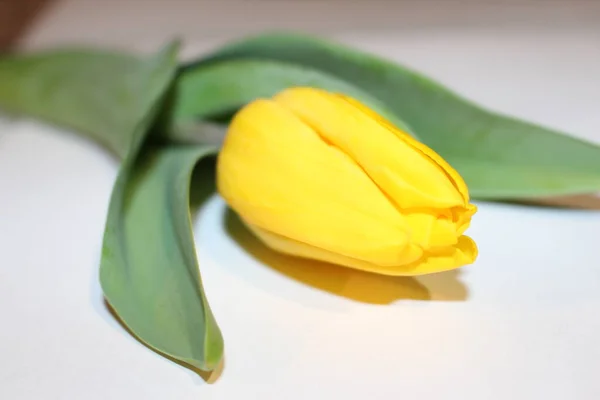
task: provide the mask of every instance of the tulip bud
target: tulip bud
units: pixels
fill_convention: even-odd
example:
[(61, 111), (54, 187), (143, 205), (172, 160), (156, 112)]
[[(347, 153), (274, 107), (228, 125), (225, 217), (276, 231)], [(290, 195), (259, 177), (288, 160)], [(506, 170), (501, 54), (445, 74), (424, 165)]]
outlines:
[(387, 275), (418, 275), (453, 269), (475, 261), (478, 249), (472, 239), (463, 235), (477, 207), (469, 203), (468, 189), (460, 175), (435, 152), (392, 125), (377, 114), (351, 98), (311, 88), (291, 88), (270, 99), (259, 99), (245, 106), (233, 118), (218, 158), (217, 181), (219, 193), (256, 236), (271, 248), (290, 255), (314, 259)]

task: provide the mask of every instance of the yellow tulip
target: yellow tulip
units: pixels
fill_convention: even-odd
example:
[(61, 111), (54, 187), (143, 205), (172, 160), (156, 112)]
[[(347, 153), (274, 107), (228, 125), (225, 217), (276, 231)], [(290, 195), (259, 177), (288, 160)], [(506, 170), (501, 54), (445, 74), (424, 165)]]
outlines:
[(241, 109), (232, 120), (218, 159), (217, 174), (218, 189), (223, 198), (260, 240), (275, 250), (295, 256), (314, 259), (387, 275), (418, 275), (453, 269), (474, 262), (477, 256), (477, 247), (471, 238), (463, 235), (477, 207), (469, 203), (468, 189), (460, 175), (434, 151), (384, 120), (381, 116), (351, 98), (311, 88), (290, 88), (269, 99), (258, 99)]

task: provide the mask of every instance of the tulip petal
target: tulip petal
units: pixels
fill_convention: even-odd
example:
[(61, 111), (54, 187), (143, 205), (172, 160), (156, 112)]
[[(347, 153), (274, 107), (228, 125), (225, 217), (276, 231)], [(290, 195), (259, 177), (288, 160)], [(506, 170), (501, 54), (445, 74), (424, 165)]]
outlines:
[(238, 112), (231, 123), (223, 148), (218, 159), (218, 190), (231, 207), (249, 223), (314, 247), (323, 248), (341, 255), (383, 265), (413, 262), (421, 256), (421, 250), (409, 245), (410, 226), (396, 208), (356, 163), (339, 149), (324, 142), (320, 136), (287, 109), (270, 100), (257, 100)]
[(474, 204), (469, 204), (463, 209), (461, 209), (458, 215), (457, 226), (458, 226), (457, 233), (461, 236), (466, 230), (470, 224), (472, 216), (477, 212), (477, 208)]
[(382, 117), (373, 118), (373, 113), (364, 111), (365, 107), (358, 107), (344, 98), (324, 91), (310, 88), (291, 88), (277, 95), (274, 99), (297, 115), (327, 141), (340, 149), (356, 161), (387, 195), (402, 209), (425, 206), (440, 209), (465, 205), (466, 186), (454, 170), (430, 149), (414, 140), (407, 140), (407, 136), (389, 124), (381, 124)]
[(410, 269), (412, 275), (418, 275), (445, 271), (453, 269), (473, 263), (476, 259), (478, 255), (478, 250), (476, 244), (470, 237), (464, 235), (459, 237), (456, 245), (450, 247), (437, 249), (426, 252), (422, 258), (411, 265), (407, 265), (406, 268)]
[(414, 212), (404, 215), (411, 227), (411, 242), (415, 243), (425, 249), (436, 247), (446, 247), (456, 244), (460, 235), (457, 232), (456, 224), (449, 218), (444, 216), (438, 216), (433, 212)]
[(395, 126), (381, 115), (352, 98), (338, 93), (338, 96), (355, 107), (379, 122), (381, 125), (385, 126), (397, 136), (397, 137), (425, 155), (442, 168), (461, 195), (467, 204), (470, 199), (467, 185), (461, 175), (442, 157), (425, 144), (417, 140), (413, 137), (399, 128)]
[[(246, 226), (269, 247), (275, 250), (289, 255), (321, 261), (353, 268), (369, 272), (382, 273), (388, 275), (405, 275), (400, 269), (402, 264), (393, 264), (386, 266), (379, 265), (374, 263), (333, 252), (298, 241), (252, 225), (245, 222)], [(419, 259), (423, 253), (419, 246), (409, 245), (409, 252), (412, 253), (413, 258)]]
[(461, 236), (456, 246), (442, 249), (435, 253), (424, 254), (420, 259), (412, 263), (403, 265), (382, 266), (350, 257), (345, 256), (312, 246), (246, 223), (249, 229), (267, 245), (274, 250), (293, 256), (323, 261), (369, 272), (393, 276), (415, 276), (445, 271), (455, 269), (465, 265), (473, 263), (477, 256), (477, 248), (474, 242), (468, 236)]

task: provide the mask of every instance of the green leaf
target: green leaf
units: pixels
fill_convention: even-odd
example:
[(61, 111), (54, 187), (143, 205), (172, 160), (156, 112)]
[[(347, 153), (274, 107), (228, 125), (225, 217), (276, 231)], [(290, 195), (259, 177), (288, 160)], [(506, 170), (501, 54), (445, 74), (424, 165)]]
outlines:
[[(61, 49), (26, 55), (17, 55), (0, 59), (0, 109), (12, 113), (30, 115), (63, 127), (68, 127), (100, 143), (121, 158), (125, 157), (130, 148), (134, 128), (166, 88), (163, 79), (167, 74), (171, 79), (176, 54), (168, 48), (158, 56), (148, 59), (138, 58), (131, 55), (94, 49)], [(164, 57), (170, 57), (168, 64), (164, 64)]]
[(218, 365), (223, 353), (223, 339), (204, 295), (197, 263), (189, 211), (190, 178), (195, 164), (203, 157), (216, 153), (216, 149), (212, 147), (190, 146), (164, 146), (144, 149), (135, 163), (125, 165), (114, 188), (107, 220), (101, 266), (101, 283), (106, 297), (119, 316), (133, 333), (152, 348), (179, 361), (203, 370), (213, 370)]
[(189, 210), (190, 177), (198, 160), (216, 152), (215, 148), (191, 146), (185, 148), (173, 146), (154, 147), (144, 146), (144, 142), (158, 115), (164, 116), (167, 91), (175, 75), (177, 46), (173, 44), (149, 62), (147, 86), (141, 87), (139, 93), (151, 107), (138, 117), (138, 122), (131, 134), (131, 144), (113, 188), (106, 224), (100, 270), (100, 280), (105, 297), (125, 325), (143, 342), (157, 351), (185, 364), (204, 370), (213, 370), (218, 364), (223, 354), (223, 340), (203, 292), (196, 257)]
[(450, 162), (465, 178), (473, 197), (495, 199), (514, 199), (573, 194), (600, 190), (600, 148), (562, 133), (486, 111), (422, 75), (396, 64), (350, 48), (311, 37), (291, 34), (267, 34), (231, 44), (188, 68), (207, 68), (215, 63), (247, 59), (261, 59), (292, 63), (320, 70), (353, 84), (378, 99), (412, 128), (418, 137)]
[(206, 66), (185, 68), (181, 71), (177, 81), (176, 97), (174, 117), (179, 123), (195, 119), (207, 119), (235, 111), (252, 100), (261, 97), (270, 97), (284, 89), (295, 86), (310, 86), (345, 93), (365, 103), (392, 122), (406, 131), (411, 132), (410, 128), (377, 99), (350, 83), (339, 79), (331, 75), (308, 67), (293, 65), (288, 63), (260, 60), (244, 60), (238, 61), (224, 62)]

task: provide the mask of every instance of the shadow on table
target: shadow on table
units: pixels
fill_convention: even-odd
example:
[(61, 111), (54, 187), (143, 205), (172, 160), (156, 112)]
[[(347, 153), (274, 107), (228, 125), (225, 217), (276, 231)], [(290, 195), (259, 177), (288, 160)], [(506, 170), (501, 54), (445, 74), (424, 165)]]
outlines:
[(374, 274), (322, 262), (285, 255), (272, 250), (259, 241), (244, 225), (239, 218), (231, 209), (227, 208), (224, 217), (224, 223), (226, 231), (246, 252), (263, 264), (292, 279), (333, 294), (364, 303), (377, 304), (389, 304), (398, 300), (423, 300), (462, 301), (468, 298), (468, 290), (460, 280), (460, 271), (456, 270), (418, 277), (397, 277)]

